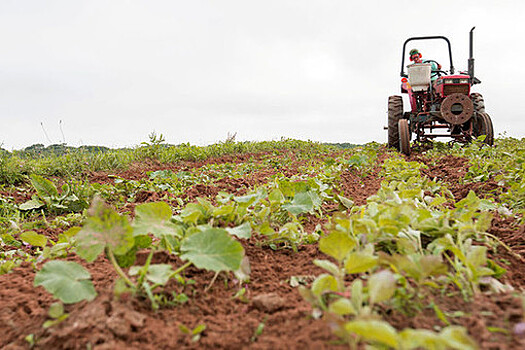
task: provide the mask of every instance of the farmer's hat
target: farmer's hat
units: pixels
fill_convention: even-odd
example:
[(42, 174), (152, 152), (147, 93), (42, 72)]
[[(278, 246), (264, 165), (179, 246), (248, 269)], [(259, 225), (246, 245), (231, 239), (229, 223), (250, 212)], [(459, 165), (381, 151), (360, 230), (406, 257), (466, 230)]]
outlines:
[(422, 57), (421, 53), (418, 53), (420, 52), (416, 49), (412, 49), (409, 54), (410, 56), (410, 60), (413, 61), (413, 58), (411, 58), (415, 55), (419, 55), (419, 57)]

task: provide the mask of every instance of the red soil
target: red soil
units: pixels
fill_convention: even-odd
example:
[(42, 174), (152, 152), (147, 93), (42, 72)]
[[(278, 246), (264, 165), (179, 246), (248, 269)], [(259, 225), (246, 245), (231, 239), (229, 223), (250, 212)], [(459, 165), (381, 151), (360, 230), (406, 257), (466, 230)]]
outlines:
[[(315, 245), (299, 246), (297, 253), (286, 249), (274, 251), (261, 244), (256, 237), (243, 242), (251, 267), (250, 282), (242, 285), (247, 289), (244, 298), (233, 298), (240, 287), (231, 275), (221, 274), (210, 288), (206, 290), (215, 274), (190, 267), (185, 272), (185, 278), (195, 280), (194, 284), (183, 286), (171, 280), (165, 290), (165, 295), (169, 297), (171, 292), (187, 294), (189, 298), (188, 303), (162, 308), (156, 312), (151, 309), (147, 300), (121, 296), (120, 300), (113, 298), (113, 284), (117, 277), (108, 261), (102, 257), (89, 265), (73, 255), (67, 260), (78, 261), (90, 271), (98, 294), (97, 300), (65, 306), (70, 317), (58, 325), (45, 330), (41, 325), (48, 319), (47, 311), (54, 299), (41, 287), (33, 288), (34, 268), (26, 263), (0, 278), (0, 330), (0, 347), (4, 349), (28, 349), (28, 344), (23, 338), (34, 333), (37, 349), (85, 349), (89, 343), (94, 349), (270, 349), (303, 349), (345, 348), (331, 332), (328, 322), (311, 318), (311, 307), (290, 284), (291, 277), (299, 276), (308, 284), (323, 271), (313, 265), (312, 260), (325, 258)], [(434, 302), (445, 312), (463, 311), (462, 317), (447, 317), (452, 324), (463, 325), (483, 349), (525, 349), (524, 341), (513, 335), (486, 329), (492, 327), (508, 330), (523, 319), (522, 300), (512, 293), (493, 295), (480, 294), (471, 302), (466, 303), (458, 293), (449, 297), (434, 296)], [(515, 219), (496, 216), (489, 231), (513, 249), (513, 254), (499, 246), (497, 253), (490, 251), (490, 258), (508, 270), (503, 280), (518, 289), (525, 288), (524, 255), (524, 228), (515, 224)], [(342, 174), (340, 185), (345, 195), (359, 205), (366, 203), (366, 198), (377, 192), (381, 181), (376, 170), (364, 176), (354, 171), (347, 171)], [(188, 191), (188, 197), (215, 196), (219, 190), (242, 194), (250, 187), (266, 182), (274, 174), (270, 169), (239, 179), (224, 179), (208, 187), (194, 187)], [(383, 317), (398, 329), (408, 327), (431, 328), (435, 325), (444, 326), (429, 306), (426, 298), (422, 309), (413, 315), (405, 315), (396, 310), (384, 310)], [(427, 171), (426, 175), (438, 178), (451, 184), (461, 179), (466, 170), (466, 163), (461, 158), (443, 161)], [(165, 165), (147, 164), (117, 175), (127, 178), (138, 178), (150, 170), (171, 169)], [(154, 255), (153, 263), (168, 263), (178, 268), (183, 263), (177, 258), (161, 252)], [(181, 325), (191, 329), (205, 323), (206, 329), (199, 340), (195, 342), (181, 330)], [(326, 222), (312, 215), (301, 219), (309, 232)], [(163, 198), (165, 194), (145, 192), (137, 194), (137, 202), (153, 201)], [(107, 181), (107, 174), (91, 174), (91, 181)], [(61, 232), (41, 230), (37, 231), (54, 238)], [(326, 214), (337, 209), (335, 204), (322, 207)], [(453, 190), (458, 199), (464, 194), (460, 188)], [(146, 252), (141, 252), (139, 260), (144, 261)], [(262, 323), (264, 327), (259, 335), (256, 331)], [(174, 169), (184, 169), (173, 164)]]

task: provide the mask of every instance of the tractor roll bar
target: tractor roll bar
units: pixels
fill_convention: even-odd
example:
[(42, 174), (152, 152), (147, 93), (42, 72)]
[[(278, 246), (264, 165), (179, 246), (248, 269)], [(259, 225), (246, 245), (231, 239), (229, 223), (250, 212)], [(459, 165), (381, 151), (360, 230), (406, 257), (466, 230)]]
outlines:
[(450, 41), (446, 37), (442, 36), (426, 36), (424, 37), (413, 37), (406, 40), (403, 45), (402, 59), (401, 68), (401, 77), (407, 77), (407, 74), (404, 73), (404, 63), (406, 46), (410, 41), (417, 40), (441, 39), (447, 41), (449, 54), (450, 62), (450, 73), (454, 75), (454, 68), (452, 58), (452, 54)]

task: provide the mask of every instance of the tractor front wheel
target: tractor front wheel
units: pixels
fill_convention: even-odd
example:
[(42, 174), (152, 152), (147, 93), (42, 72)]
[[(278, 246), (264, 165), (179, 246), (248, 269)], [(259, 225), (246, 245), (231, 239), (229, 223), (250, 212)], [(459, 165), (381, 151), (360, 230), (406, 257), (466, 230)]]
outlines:
[(398, 121), (399, 139), (399, 149), (402, 153), (406, 155), (410, 155), (410, 131), (408, 121), (407, 119), (402, 119)]
[(402, 118), (403, 114), (403, 101), (401, 96), (394, 95), (396, 96), (390, 96), (388, 100), (388, 146), (395, 149), (399, 150), (399, 136), (398, 121)]
[(481, 112), (485, 112), (485, 106), (483, 96), (479, 93), (471, 93), (471, 95), (470, 96), (474, 106), (474, 111), (479, 113)]

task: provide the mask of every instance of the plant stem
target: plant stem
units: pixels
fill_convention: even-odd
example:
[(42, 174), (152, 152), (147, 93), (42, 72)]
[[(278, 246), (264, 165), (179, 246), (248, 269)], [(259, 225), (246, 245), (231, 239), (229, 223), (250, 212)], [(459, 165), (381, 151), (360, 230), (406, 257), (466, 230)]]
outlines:
[(171, 274), (170, 277), (171, 278), (183, 271), (185, 268), (189, 267), (192, 263), (188, 261), (187, 263), (180, 267)]
[(107, 249), (107, 254), (115, 270), (120, 277), (131, 287), (135, 289), (137, 289), (137, 287), (128, 277), (123, 271), (118, 264), (113, 253), (110, 249)]
[(209, 285), (205, 288), (204, 292), (206, 293), (211, 287), (214, 283), (219, 274), (219, 272), (216, 272)]
[(137, 283), (138, 286), (142, 286), (143, 283), (150, 265), (151, 263), (152, 258), (156, 249), (152, 248), (149, 255), (148, 256), (146, 262), (142, 268), (141, 268), (139, 276)]
[(505, 248), (512, 255), (516, 258), (523, 262), (523, 258), (518, 254), (513, 251), (511, 247), (510, 247), (502, 241), (497, 237), (489, 233), (486, 232), (482, 233), (482, 234), (489, 237), (493, 239)]

